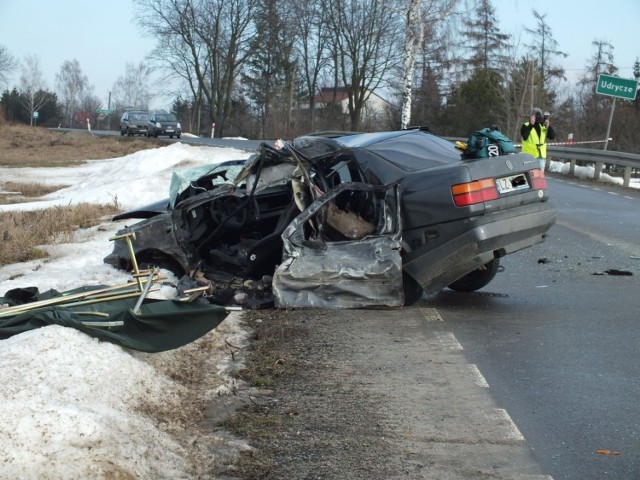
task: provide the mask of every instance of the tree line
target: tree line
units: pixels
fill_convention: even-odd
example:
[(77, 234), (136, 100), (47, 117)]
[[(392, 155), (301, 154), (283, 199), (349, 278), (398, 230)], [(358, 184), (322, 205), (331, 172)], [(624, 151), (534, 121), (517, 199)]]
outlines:
[[(553, 36), (546, 14), (533, 9), (524, 30), (525, 39), (513, 38), (500, 30), (492, 0), (134, 0), (139, 30), (157, 40), (157, 46), (140, 65), (127, 65), (126, 72), (115, 83), (108, 107), (114, 114), (103, 121), (117, 122), (122, 111), (130, 107), (147, 108), (152, 97), (147, 88), (152, 71), (162, 74), (162, 84), (172, 87), (163, 93), (174, 99), (170, 109), (179, 117), (185, 131), (206, 135), (215, 123), (215, 136), (244, 136), (254, 138), (289, 138), (312, 131), (329, 130), (369, 131), (425, 125), (443, 136), (464, 137), (477, 128), (494, 125), (518, 142), (519, 125), (528, 118), (533, 107), (549, 111), (560, 142), (572, 133), (574, 140), (604, 140), (612, 99), (595, 93), (598, 74), (618, 75), (613, 46), (604, 40), (593, 39), (592, 55), (579, 78), (568, 81), (561, 61), (567, 56)], [(57, 90), (52, 92), (38, 84), (38, 65), (34, 57), (24, 60), (19, 86), (3, 93), (1, 102), (6, 119), (33, 123), (33, 110), (39, 108), (40, 121), (69, 126), (81, 125), (88, 119), (96, 124), (96, 111), (104, 108), (76, 60), (65, 61), (56, 77)], [(609, 148), (640, 153), (640, 100), (617, 101)], [(0, 46), (0, 83), (16, 65), (8, 52)], [(633, 67), (633, 76), (640, 79), (640, 63), (637, 59)]]

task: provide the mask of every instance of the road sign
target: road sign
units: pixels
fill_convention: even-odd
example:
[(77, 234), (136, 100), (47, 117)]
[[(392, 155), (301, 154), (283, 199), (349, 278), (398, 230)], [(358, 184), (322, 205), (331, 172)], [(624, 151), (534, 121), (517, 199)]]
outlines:
[(38, 111), (34, 111), (33, 114), (33, 118), (37, 119), (38, 117), (39, 119), (39, 113)]
[(630, 100), (635, 100), (638, 87), (638, 81), (600, 74), (598, 78), (596, 93)]
[(97, 108), (96, 113), (101, 114), (111, 114), (112, 112), (111, 110), (107, 109), (98, 109)]

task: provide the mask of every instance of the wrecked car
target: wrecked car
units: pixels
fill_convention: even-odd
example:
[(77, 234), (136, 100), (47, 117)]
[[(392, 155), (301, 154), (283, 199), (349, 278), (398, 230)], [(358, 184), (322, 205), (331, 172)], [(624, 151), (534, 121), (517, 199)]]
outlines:
[(369, 306), (399, 307), (417, 302), (424, 292), (435, 293), (447, 287), (459, 291), (474, 291), (487, 285), (495, 277), (502, 256), (541, 242), (557, 217), (548, 199), (547, 181), (531, 155), (518, 153), (481, 159), (463, 159), (454, 144), (423, 128), (374, 133), (337, 133), (308, 135), (276, 144), (263, 143), (258, 152), (247, 160), (230, 161), (174, 177), (168, 200), (118, 215), (113, 219), (144, 218), (118, 233), (134, 237), (131, 248), (119, 236), (105, 262), (123, 269), (132, 269), (132, 248), (138, 263), (168, 269), (179, 276), (197, 273), (212, 284), (212, 301), (229, 304), (272, 299), (277, 307), (351, 308)]

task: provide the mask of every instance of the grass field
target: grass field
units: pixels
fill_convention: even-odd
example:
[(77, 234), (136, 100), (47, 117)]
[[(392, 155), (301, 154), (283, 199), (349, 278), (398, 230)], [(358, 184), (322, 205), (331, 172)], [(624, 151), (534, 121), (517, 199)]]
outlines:
[[(0, 124), (0, 167), (7, 168), (32, 167), (64, 167), (77, 165), (89, 159), (100, 159), (121, 157), (140, 150), (161, 146), (157, 140), (134, 137), (100, 137), (88, 132), (79, 131), (70, 132), (18, 125)], [(42, 245), (68, 241), (75, 230), (96, 225), (119, 211), (118, 205), (112, 204), (99, 205), (82, 204), (62, 208), (58, 207), (33, 211), (0, 212), (0, 266), (48, 256)], [(0, 176), (0, 204), (13, 204), (33, 201), (66, 185), (53, 186), (40, 184), (37, 178), (27, 179), (22, 182), (3, 182)]]

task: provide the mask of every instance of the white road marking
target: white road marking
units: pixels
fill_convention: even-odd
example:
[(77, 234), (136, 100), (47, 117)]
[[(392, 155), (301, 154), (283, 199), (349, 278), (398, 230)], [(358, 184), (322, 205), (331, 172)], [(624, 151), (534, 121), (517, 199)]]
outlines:
[(462, 346), (458, 341), (455, 336), (452, 332), (436, 332), (436, 336), (439, 342), (445, 350), (455, 351), (459, 351), (464, 350)]
[(487, 381), (478, 368), (476, 364), (469, 364), (466, 366), (468, 370), (468, 375), (472, 378), (474, 383), (478, 386), (485, 388), (489, 388), (490, 387)]
[(493, 410), (491, 414), (487, 414), (487, 418), (488, 418), (492, 421), (504, 423), (505, 428), (507, 432), (505, 437), (511, 440), (520, 441), (525, 441), (524, 437), (518, 428), (509, 415), (506, 410), (498, 408)]
[(419, 310), (422, 315), (426, 321), (440, 321), (442, 322), (443, 320), (436, 308), (420, 308)]

